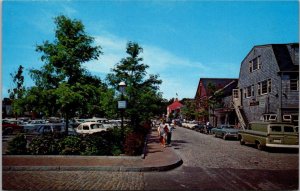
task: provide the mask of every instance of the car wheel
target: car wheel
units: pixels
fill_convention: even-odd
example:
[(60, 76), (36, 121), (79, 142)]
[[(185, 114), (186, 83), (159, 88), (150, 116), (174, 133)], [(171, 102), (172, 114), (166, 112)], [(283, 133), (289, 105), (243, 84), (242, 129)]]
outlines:
[(223, 133), (222, 137), (225, 141), (226, 139), (226, 135), (224, 134)]
[(241, 145), (245, 145), (245, 143), (243, 139), (241, 137), (240, 139), (240, 143)]
[(257, 140), (256, 144), (256, 148), (259, 150), (263, 150), (263, 145), (259, 142)]
[(218, 134), (214, 133), (214, 137), (217, 137), (217, 135)]

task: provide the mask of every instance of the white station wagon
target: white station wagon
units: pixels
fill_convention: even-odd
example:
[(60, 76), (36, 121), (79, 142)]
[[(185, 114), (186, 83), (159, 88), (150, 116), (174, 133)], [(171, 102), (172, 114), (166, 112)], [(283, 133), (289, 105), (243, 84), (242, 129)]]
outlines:
[(76, 132), (80, 134), (92, 134), (97, 132), (106, 131), (107, 128), (104, 127), (103, 124), (96, 122), (83, 122), (85, 123), (81, 123), (76, 129)]

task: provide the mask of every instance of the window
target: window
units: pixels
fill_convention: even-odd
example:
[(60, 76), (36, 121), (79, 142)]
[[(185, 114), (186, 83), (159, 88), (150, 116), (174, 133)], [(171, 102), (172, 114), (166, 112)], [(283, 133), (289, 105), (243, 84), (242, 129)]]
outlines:
[(257, 86), (257, 94), (260, 95), (266, 94), (271, 92), (272, 88), (271, 79), (269, 79), (258, 83)]
[(267, 87), (267, 81), (263, 81), (261, 84), (261, 94), (267, 94), (268, 92), (268, 87), (267, 89), (268, 85)]
[(271, 93), (272, 87), (271, 79), (268, 79), (268, 93)]
[(257, 70), (258, 68), (258, 60), (256, 57), (254, 60), (253, 58), (252, 65), (253, 71)]
[(247, 96), (247, 88), (244, 88), (244, 98), (248, 97)]
[(255, 58), (249, 62), (249, 69), (250, 73), (251, 73), (256, 70), (261, 69), (261, 67), (260, 56), (259, 56)]
[(284, 132), (294, 132), (294, 128), (291, 126), (284, 126)]
[(247, 98), (251, 97), (251, 86), (250, 86), (248, 87), (247, 88)]
[(277, 119), (277, 115), (275, 114), (270, 114), (269, 119), (269, 121), (276, 121)]
[(296, 75), (290, 75), (290, 90), (293, 91), (298, 91), (299, 87), (299, 77)]
[(240, 90), (236, 89), (233, 89), (233, 98), (237, 98), (235, 99), (239, 98), (239, 92), (238, 91)]
[(251, 96), (254, 96), (254, 85), (252, 85), (251, 88)]
[(298, 132), (298, 126), (295, 127), (295, 132), (299, 133)]
[(85, 125), (83, 126), (83, 130), (89, 130), (89, 126)]
[(245, 98), (250, 98), (248, 97), (254, 96), (254, 85), (250, 85), (252, 86), (248, 86), (247, 89), (246, 87), (244, 93), (245, 91)]
[(257, 86), (257, 95), (261, 95), (261, 83), (258, 83)]
[(283, 115), (283, 120), (286, 121), (290, 121), (291, 123), (292, 120), (292, 116), (290, 115)]
[(276, 132), (281, 132), (281, 126), (271, 126), (271, 131)]

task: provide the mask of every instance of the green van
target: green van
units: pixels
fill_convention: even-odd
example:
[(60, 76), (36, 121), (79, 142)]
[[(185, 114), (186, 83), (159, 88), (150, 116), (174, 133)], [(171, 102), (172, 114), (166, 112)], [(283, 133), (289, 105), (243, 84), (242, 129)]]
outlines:
[(288, 123), (270, 122), (251, 122), (248, 127), (248, 128), (244, 130), (240, 130), (238, 134), (238, 139), (240, 140), (240, 144), (244, 146), (245, 143), (254, 144), (256, 145), (257, 149), (261, 150), (267, 147), (291, 148), (299, 148), (299, 140), (298, 127), (293, 125), (293, 124)]

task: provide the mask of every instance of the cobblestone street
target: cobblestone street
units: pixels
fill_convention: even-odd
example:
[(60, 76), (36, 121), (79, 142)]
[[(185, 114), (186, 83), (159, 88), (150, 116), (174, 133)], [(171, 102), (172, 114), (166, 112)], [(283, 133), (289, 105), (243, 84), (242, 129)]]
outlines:
[(172, 146), (176, 153), (182, 158), (183, 162), (182, 166), (173, 170), (164, 172), (116, 172), (94, 171), (3, 171), (3, 189), (6, 190), (178, 190), (183, 189), (216, 190), (293, 190), (298, 189), (298, 153), (288, 152), (270, 152), (260, 151), (250, 146), (241, 146), (238, 141), (226, 141), (212, 136), (199, 133), (185, 128), (177, 127), (174, 132)]
[(250, 146), (241, 146), (238, 141), (230, 140), (225, 141), (222, 139), (213, 137), (213, 135), (206, 135), (185, 128), (177, 127), (173, 137), (173, 147), (177, 153), (184, 161), (182, 166), (172, 171), (157, 173), (153, 172), (145, 174), (145, 190), (151, 190), (155, 189), (160, 190), (168, 189), (175, 190), (185, 189), (186, 190), (196, 189), (203, 190), (293, 190), (298, 189), (298, 153), (292, 152), (270, 152), (260, 151)]
[(116, 172), (94, 171), (63, 171), (59, 172), (51, 171), (27, 171), (25, 172), (3, 172), (3, 189), (6, 190), (100, 190), (142, 190), (144, 187), (143, 177), (143, 173), (123, 172)]

